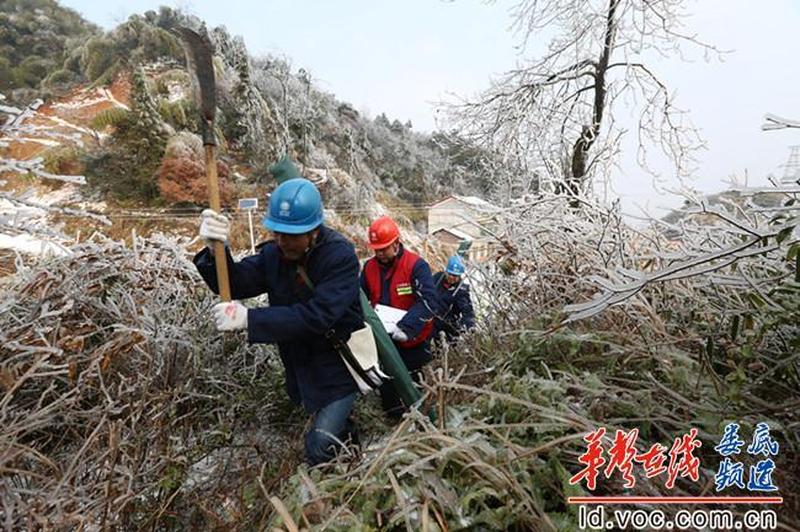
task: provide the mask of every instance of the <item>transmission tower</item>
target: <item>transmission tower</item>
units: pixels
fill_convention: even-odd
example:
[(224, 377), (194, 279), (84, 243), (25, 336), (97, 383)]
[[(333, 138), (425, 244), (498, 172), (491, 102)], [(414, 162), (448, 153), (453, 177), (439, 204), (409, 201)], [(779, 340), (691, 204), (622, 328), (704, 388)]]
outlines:
[(781, 184), (794, 184), (800, 181), (800, 145), (790, 146), (790, 155), (788, 160), (784, 166), (784, 173), (781, 179)]

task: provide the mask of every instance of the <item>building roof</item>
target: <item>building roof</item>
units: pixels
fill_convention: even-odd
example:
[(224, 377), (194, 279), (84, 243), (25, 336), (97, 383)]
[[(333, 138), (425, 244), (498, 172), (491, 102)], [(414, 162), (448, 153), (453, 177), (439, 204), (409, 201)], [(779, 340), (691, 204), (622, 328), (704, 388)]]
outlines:
[(443, 232), (447, 232), (460, 239), (464, 240), (468, 240), (472, 241), (476, 238), (456, 228), (448, 228), (442, 227), (430, 233), (435, 236), (438, 233)]
[(483, 208), (496, 209), (497, 207), (482, 198), (475, 196), (471, 196), (451, 195), (431, 205), (430, 208), (434, 208), (452, 199), (470, 206)]

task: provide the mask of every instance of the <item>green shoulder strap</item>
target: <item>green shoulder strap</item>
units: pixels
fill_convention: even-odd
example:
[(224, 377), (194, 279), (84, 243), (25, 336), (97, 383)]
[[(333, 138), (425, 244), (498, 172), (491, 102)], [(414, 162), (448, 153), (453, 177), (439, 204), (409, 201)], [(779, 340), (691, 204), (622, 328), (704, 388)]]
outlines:
[[(381, 370), (391, 378), (391, 382), (400, 398), (407, 407), (415, 406), (421, 399), (421, 394), (414, 384), (406, 366), (399, 354), (393, 341), (386, 331), (380, 319), (370, 304), (363, 290), (359, 288), (361, 307), (365, 322), (369, 324), (374, 336), (378, 350)], [(298, 265), (297, 270), (304, 282), (313, 292), (314, 286), (305, 269), (302, 265)]]

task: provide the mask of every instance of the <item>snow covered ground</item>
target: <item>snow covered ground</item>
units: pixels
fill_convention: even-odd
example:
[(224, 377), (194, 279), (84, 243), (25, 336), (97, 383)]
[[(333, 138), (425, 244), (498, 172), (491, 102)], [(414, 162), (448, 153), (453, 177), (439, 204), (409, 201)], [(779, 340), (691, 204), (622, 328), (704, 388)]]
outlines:
[(54, 206), (75, 193), (67, 187), (41, 196), (36, 195), (30, 191), (24, 194), (15, 196), (7, 195), (0, 198), (0, 249), (9, 249), (24, 253), (35, 255), (44, 255), (51, 254), (62, 255), (68, 252), (64, 244), (64, 239), (59, 237), (57, 232), (52, 230), (48, 218), (49, 212), (47, 207)]
[[(0, 113), (7, 115), (6, 121), (0, 128), (0, 174), (7, 176), (33, 176), (42, 182), (26, 184), (31, 188), (24, 192), (7, 185), (8, 181), (0, 180), (0, 248), (33, 255), (62, 254), (68, 253), (67, 240), (53, 224), (51, 217), (52, 212), (72, 214), (81, 214), (80, 209), (103, 210), (104, 205), (85, 205), (80, 191), (81, 185), (85, 184), (85, 177), (80, 175), (58, 175), (46, 170), (44, 158), (39, 156), (40, 150), (28, 150), (25, 146), (36, 145), (49, 148), (67, 144), (82, 147), (86, 138), (98, 138), (99, 133), (82, 125), (74, 123), (55, 113), (87, 107), (110, 101), (113, 105), (125, 107), (123, 103), (117, 101), (107, 89), (80, 92), (75, 97), (45, 105), (42, 100), (37, 100), (23, 109), (0, 104)], [(62, 182), (58, 189), (49, 189), (53, 182)], [(89, 218), (104, 218), (91, 213), (85, 213)], [(65, 207), (78, 204), (78, 208)], [(6, 100), (1, 94), (0, 101)]]
[(37, 238), (25, 233), (21, 233), (13, 236), (6, 234), (0, 232), (0, 249), (10, 249), (24, 253), (43, 256), (52, 255), (65, 255), (69, 253), (69, 249), (63, 245), (51, 240), (46, 240)]

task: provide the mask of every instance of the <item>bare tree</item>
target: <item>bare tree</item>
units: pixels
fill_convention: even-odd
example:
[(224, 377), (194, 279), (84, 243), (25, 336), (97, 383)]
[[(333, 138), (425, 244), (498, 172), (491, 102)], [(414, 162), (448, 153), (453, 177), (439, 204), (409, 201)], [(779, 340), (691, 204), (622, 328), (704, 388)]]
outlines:
[(769, 131), (790, 128), (800, 128), (800, 121), (782, 117), (769, 113), (765, 115), (765, 123), (760, 127), (764, 131)]
[(681, 56), (681, 45), (691, 44), (707, 54), (721, 52), (683, 31), (683, 0), (522, 0), (512, 9), (513, 27), (522, 37), (522, 49), (526, 50), (535, 35), (556, 31), (544, 55), (504, 74), (476, 99), (448, 106), (449, 116), (467, 137), (480, 143), (522, 154), (552, 182), (555, 191), (579, 196), (598, 168), (613, 164), (624, 129), (614, 121), (613, 107), (622, 96), (627, 104), (635, 104), (638, 111), (638, 162), (647, 169), (647, 146), (657, 145), (672, 161), (679, 175), (687, 175), (691, 168), (692, 152), (702, 146), (702, 141), (681, 110), (675, 107), (672, 92), (646, 61), (655, 57)]

